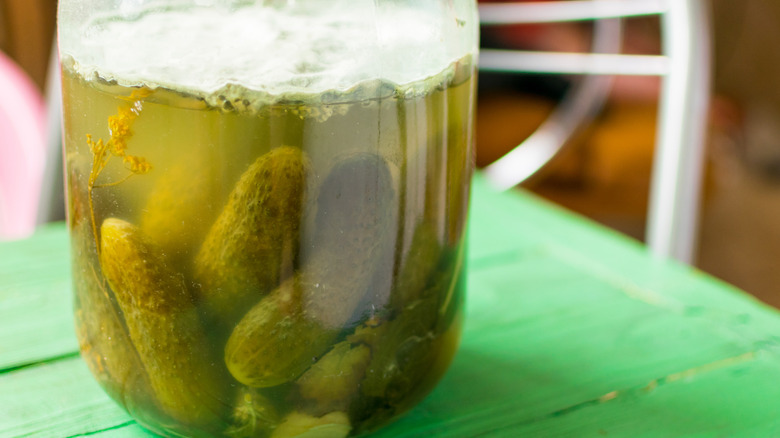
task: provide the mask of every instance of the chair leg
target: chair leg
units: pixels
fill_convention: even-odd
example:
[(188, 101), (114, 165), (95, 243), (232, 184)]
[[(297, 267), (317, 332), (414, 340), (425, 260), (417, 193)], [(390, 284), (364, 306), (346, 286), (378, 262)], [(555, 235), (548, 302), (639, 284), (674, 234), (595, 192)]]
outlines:
[(668, 73), (663, 80), (659, 110), (659, 123), (650, 194), (650, 201), (647, 226), (647, 243), (652, 253), (663, 258), (673, 258), (686, 263), (692, 263), (698, 239), (698, 214), (700, 204), (705, 133), (709, 102), (710, 74), (709, 10), (704, 0), (675, 0), (670, 3), (670, 9), (662, 17), (664, 51), (670, 60)]

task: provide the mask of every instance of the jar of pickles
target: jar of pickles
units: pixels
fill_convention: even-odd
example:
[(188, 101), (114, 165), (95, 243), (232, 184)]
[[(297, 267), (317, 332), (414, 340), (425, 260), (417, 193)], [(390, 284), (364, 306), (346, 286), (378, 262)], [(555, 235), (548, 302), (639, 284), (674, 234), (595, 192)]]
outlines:
[(60, 0), (59, 5), (59, 43), (63, 81), (66, 184), (75, 296), (76, 328), (84, 360), (107, 393), (145, 427), (164, 436), (227, 437), (343, 437), (365, 434), (397, 418), (425, 396), (444, 373), (456, 350), (461, 327), (464, 293), (464, 236), (472, 162), (474, 97), (478, 26), (474, 0), (166, 0)]

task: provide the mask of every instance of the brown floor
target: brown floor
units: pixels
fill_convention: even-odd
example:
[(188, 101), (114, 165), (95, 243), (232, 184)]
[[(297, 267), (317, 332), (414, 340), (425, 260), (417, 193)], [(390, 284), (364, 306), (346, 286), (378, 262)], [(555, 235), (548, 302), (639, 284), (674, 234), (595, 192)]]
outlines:
[[(651, 104), (624, 103), (611, 105), (594, 125), (552, 164), (524, 186), (555, 202), (638, 239), (643, 236), (655, 126), (655, 106)], [(701, 214), (699, 252), (696, 266), (708, 273), (740, 288), (767, 303), (780, 308), (780, 269), (774, 269), (780, 262), (780, 183), (760, 176), (744, 163), (734, 145), (716, 141), (719, 135), (716, 128), (708, 145), (707, 170)], [(498, 156), (510, 145), (522, 140), (549, 111), (550, 105), (536, 99), (517, 96), (482, 94), (480, 98), (477, 127), (478, 164), (483, 165)], [(511, 133), (507, 133), (506, 126), (512, 126)]]

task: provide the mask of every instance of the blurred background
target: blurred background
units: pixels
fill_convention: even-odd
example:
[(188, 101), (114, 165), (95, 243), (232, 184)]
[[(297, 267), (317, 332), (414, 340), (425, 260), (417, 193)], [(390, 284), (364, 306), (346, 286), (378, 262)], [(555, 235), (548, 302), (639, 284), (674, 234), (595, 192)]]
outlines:
[[(695, 266), (750, 293), (769, 304), (780, 307), (780, 248), (780, 50), (780, 3), (776, 0), (703, 0), (711, 3), (713, 35), (713, 82), (708, 131), (703, 201), (701, 208), (700, 236)], [(617, 78), (603, 110), (548, 166), (524, 184), (526, 188), (558, 204), (639, 240), (643, 238), (655, 136), (659, 78), (639, 76)], [(526, 75), (485, 73), (480, 76), (477, 127), (477, 166), (486, 166), (524, 140), (547, 117), (571, 85), (571, 78), (560, 75)], [(17, 67), (42, 104), (47, 86), (47, 74), (55, 25), (56, 0), (0, 0), (0, 51)], [(482, 40), (485, 47), (559, 51), (588, 51), (591, 29), (587, 24), (567, 23), (561, 24), (490, 27), (483, 29)], [(656, 17), (627, 19), (623, 44), (625, 54), (660, 54), (660, 25)], [(0, 145), (0, 172), (9, 172), (2, 167), (3, 145)]]

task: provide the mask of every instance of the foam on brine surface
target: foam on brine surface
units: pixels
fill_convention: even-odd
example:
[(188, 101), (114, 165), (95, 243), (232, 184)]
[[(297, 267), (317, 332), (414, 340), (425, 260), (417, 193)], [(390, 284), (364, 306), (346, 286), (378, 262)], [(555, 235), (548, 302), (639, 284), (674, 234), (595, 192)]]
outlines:
[(464, 24), (434, 8), (422, 7), (416, 10), (377, 6), (377, 2), (341, 1), (298, 2), (290, 0), (280, 7), (248, 6), (234, 10), (224, 7), (174, 9), (151, 9), (129, 17), (101, 16), (85, 24), (81, 31), (81, 40), (63, 50), (66, 66), (87, 79), (97, 78), (127, 86), (163, 87), (204, 97), (218, 92), (238, 88), (271, 97), (347, 91), (361, 84), (375, 83), (410, 84), (439, 74), (472, 50), (447, 41), (447, 32), (456, 32)]

